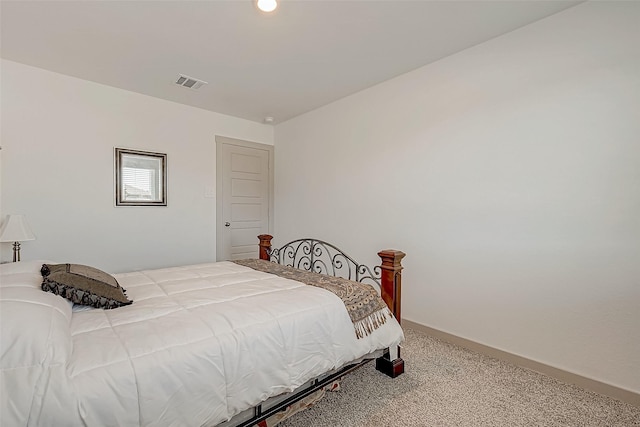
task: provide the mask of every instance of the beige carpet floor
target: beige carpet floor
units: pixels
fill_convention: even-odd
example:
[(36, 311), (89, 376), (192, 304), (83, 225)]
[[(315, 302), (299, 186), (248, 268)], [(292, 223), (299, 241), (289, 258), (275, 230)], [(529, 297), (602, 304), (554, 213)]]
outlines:
[(476, 426), (618, 426), (623, 427), (640, 426), (640, 408), (620, 401), (596, 394), (551, 378), (441, 341), (414, 330), (405, 329), (406, 341), (402, 348), (407, 372), (393, 380), (376, 371), (373, 362), (344, 378), (340, 391), (330, 393), (314, 407), (296, 415), (282, 423), (281, 427), (335, 426), (348, 427)]

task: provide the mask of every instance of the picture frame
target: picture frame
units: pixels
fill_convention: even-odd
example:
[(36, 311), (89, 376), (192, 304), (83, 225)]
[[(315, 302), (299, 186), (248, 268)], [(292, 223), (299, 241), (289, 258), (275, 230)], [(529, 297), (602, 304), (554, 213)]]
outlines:
[(167, 155), (163, 153), (152, 152), (121, 148), (115, 148), (115, 206), (167, 206)]

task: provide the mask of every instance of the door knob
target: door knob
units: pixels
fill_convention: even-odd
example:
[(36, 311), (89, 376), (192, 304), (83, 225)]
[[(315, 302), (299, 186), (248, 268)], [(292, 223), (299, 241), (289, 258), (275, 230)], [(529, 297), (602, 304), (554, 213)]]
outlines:
[(225, 224), (225, 227), (229, 227), (230, 226), (230, 222), (225, 222), (224, 226)]

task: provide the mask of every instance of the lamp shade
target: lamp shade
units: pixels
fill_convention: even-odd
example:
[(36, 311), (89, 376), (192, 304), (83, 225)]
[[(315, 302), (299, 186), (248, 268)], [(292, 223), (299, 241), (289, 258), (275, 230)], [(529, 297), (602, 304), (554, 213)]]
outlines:
[(35, 240), (36, 238), (29, 226), (24, 215), (8, 215), (7, 219), (0, 229), (0, 242), (15, 242)]

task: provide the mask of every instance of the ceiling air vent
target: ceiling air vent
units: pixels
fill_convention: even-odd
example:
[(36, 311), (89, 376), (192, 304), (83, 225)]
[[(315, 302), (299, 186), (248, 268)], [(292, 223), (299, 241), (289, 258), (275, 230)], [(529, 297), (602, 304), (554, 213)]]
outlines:
[(192, 89), (198, 89), (203, 85), (207, 84), (207, 82), (200, 80), (181, 74), (179, 74), (175, 82), (177, 85)]

